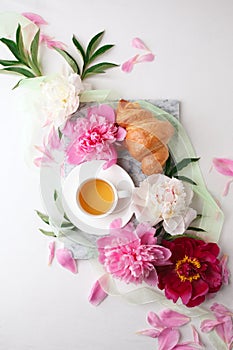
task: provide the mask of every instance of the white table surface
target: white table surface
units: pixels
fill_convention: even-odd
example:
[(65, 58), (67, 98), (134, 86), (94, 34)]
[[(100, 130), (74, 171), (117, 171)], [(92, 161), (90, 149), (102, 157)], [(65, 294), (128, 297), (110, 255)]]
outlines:
[[(49, 1), (37, 0), (0, 0), (0, 11), (35, 12), (44, 17), (50, 24), (46, 29), (47, 33), (66, 43), (71, 47), (71, 34), (76, 34), (83, 42), (87, 42), (94, 34), (101, 30), (106, 29), (105, 42), (117, 44), (108, 57), (113, 61), (122, 63), (137, 52), (130, 45), (132, 38), (137, 36), (143, 39), (157, 57), (154, 62), (137, 65), (131, 74), (125, 74), (119, 69), (111, 70), (105, 77), (91, 80), (95, 88), (114, 89), (123, 98), (169, 98), (181, 100), (181, 119), (194, 145), (197, 155), (201, 157), (200, 165), (209, 190), (219, 202), (225, 214), (225, 221), (220, 242), (222, 251), (230, 256), (229, 267), (233, 270), (232, 256), (233, 246), (233, 211), (232, 207), (233, 187), (227, 197), (222, 197), (221, 193), (226, 182), (226, 178), (215, 171), (210, 172), (213, 157), (224, 157), (233, 158), (233, 70), (232, 66), (233, 58), (233, 2), (229, 0), (163, 0), (133, 0), (100, 0), (96, 1), (86, 0)], [(132, 306), (119, 298), (109, 297), (97, 309), (89, 304), (87, 298), (94, 280), (89, 262), (79, 262), (79, 274), (74, 275), (62, 268), (55, 262), (51, 267), (47, 267), (48, 247), (49, 240), (37, 231), (41, 223), (33, 209), (43, 210), (39, 187), (39, 172), (25, 164), (22, 142), (22, 120), (14, 101), (14, 93), (11, 89), (18, 79), (12, 76), (2, 75), (0, 79), (1, 125), (0, 150), (1, 154), (0, 195), (1, 230), (0, 235), (0, 350), (87, 350), (120, 349), (135, 350), (156, 349), (157, 341), (147, 337), (143, 337), (135, 334), (137, 330), (148, 328), (146, 317), (148, 311), (158, 311), (161, 307), (155, 303), (146, 305)], [(225, 304), (233, 311), (232, 284), (219, 292), (214, 301)], [(213, 349), (206, 339), (206, 349)]]

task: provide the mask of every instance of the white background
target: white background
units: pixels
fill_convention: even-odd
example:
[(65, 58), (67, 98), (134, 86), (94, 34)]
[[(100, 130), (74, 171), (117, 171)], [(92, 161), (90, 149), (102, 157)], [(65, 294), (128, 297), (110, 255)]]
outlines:
[[(137, 36), (143, 39), (157, 57), (154, 62), (137, 65), (131, 74), (125, 74), (119, 69), (112, 70), (105, 77), (91, 80), (95, 88), (112, 89), (118, 92), (120, 97), (129, 98), (169, 98), (181, 100), (181, 119), (194, 145), (197, 155), (201, 157), (200, 165), (209, 190), (219, 202), (225, 214), (225, 223), (220, 242), (222, 251), (230, 256), (229, 262), (231, 271), (233, 270), (232, 258), (233, 212), (232, 205), (233, 187), (227, 197), (223, 198), (221, 194), (227, 179), (214, 170), (210, 172), (213, 156), (233, 158), (233, 65), (233, 4), (232, 0), (144, 0), (100, 0), (96, 1), (86, 0), (47, 1), (39, 0), (22, 1), (0, 0), (0, 11), (35, 12), (44, 17), (51, 24), (45, 29), (48, 34), (66, 43), (72, 51), (71, 38), (74, 33), (85, 43), (95, 34), (105, 28), (105, 43), (115, 43), (116, 47), (109, 53), (109, 60), (121, 63), (138, 52), (130, 46), (131, 39)], [(1, 228), (0, 233), (0, 350), (87, 350), (120, 349), (135, 350), (156, 349), (158, 341), (134, 334), (138, 330), (147, 328), (146, 317), (148, 311), (157, 311), (160, 306), (153, 304), (138, 306), (129, 305), (121, 299), (110, 297), (97, 308), (90, 305), (87, 299), (91, 287), (94, 281), (94, 275), (88, 262), (79, 262), (79, 274), (74, 275), (62, 268), (55, 262), (51, 267), (47, 267), (48, 245), (49, 240), (37, 231), (41, 224), (33, 209), (43, 210), (41, 202), (39, 186), (39, 173), (25, 165), (22, 143), (22, 120), (14, 102), (14, 93), (10, 90), (17, 81), (16, 77), (1, 75), (0, 82), (1, 147), (0, 198)], [(226, 304), (233, 312), (232, 291), (232, 283), (219, 293), (214, 300)], [(206, 349), (213, 349), (208, 343), (206, 339)], [(55, 53), (54, 60), (61, 60)], [(55, 69), (50, 61), (51, 70)]]

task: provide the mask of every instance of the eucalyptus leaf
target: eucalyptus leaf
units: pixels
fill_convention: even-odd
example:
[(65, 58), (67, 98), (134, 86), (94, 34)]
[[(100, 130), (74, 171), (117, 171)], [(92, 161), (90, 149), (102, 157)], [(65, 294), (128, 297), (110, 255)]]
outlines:
[(0, 58), (0, 64), (4, 66), (10, 66), (21, 65), (21, 62), (20, 61), (10, 60), (1, 60)]
[(200, 158), (185, 158), (182, 160), (173, 167), (169, 173), (169, 176), (173, 176), (173, 175), (178, 173), (178, 171), (179, 171), (186, 167), (191, 163), (193, 162), (197, 162)]
[(192, 180), (189, 178), (185, 176), (181, 176), (175, 175), (174, 177), (182, 181), (189, 183), (193, 185), (197, 185), (197, 183), (196, 183)]
[(44, 229), (39, 229), (40, 232), (47, 236), (54, 237), (55, 237), (57, 236), (53, 233), (55, 232), (50, 231), (42, 230)]
[(105, 45), (101, 47), (93, 53), (93, 55), (89, 58), (88, 63), (89, 65), (92, 62), (98, 57), (102, 55), (113, 47), (115, 46), (111, 44), (106, 44), (108, 45)]
[(30, 71), (24, 68), (18, 67), (7, 67), (3, 69), (0, 70), (5, 71), (14, 72), (29, 78), (32, 78), (36, 76)]
[(98, 46), (101, 41), (105, 31), (102, 31), (100, 32), (93, 37), (90, 41), (87, 47), (86, 54), (86, 60), (88, 61), (90, 57), (94, 52), (95, 50)]
[(20, 53), (19, 52), (18, 48), (16, 44), (13, 40), (5, 38), (1, 38), (0, 41), (5, 44), (15, 57), (20, 61), (21, 61)]
[(73, 36), (72, 40), (75, 46), (80, 53), (84, 62), (86, 61), (86, 56), (85, 51), (83, 47), (74, 35)]
[(54, 47), (55, 50), (62, 55), (64, 59), (65, 59), (72, 69), (74, 73), (80, 74), (80, 69), (75, 59), (66, 51), (59, 48)]
[(56, 190), (54, 190), (54, 201), (56, 201), (58, 197), (58, 194)]
[(36, 210), (37, 215), (39, 216), (41, 220), (47, 224), (49, 224), (49, 216), (40, 212), (41, 211)]
[(105, 73), (105, 70), (108, 69), (115, 67), (119, 66), (118, 65), (113, 63), (105, 62), (101, 62), (103, 63), (99, 63), (90, 67), (83, 72), (82, 79), (86, 78), (88, 76), (96, 74), (100, 74)]

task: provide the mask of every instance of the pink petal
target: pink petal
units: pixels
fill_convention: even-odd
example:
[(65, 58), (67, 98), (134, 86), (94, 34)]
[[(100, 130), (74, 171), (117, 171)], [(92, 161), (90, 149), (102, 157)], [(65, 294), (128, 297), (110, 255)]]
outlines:
[(66, 248), (62, 248), (64, 249), (58, 249), (56, 252), (56, 257), (58, 261), (61, 265), (62, 266), (67, 269), (73, 273), (77, 273), (77, 264), (75, 259), (74, 259), (72, 254), (71, 251)]
[(148, 323), (153, 327), (156, 328), (164, 328), (164, 325), (162, 321), (159, 316), (155, 313), (153, 312), (149, 312), (147, 318)]
[(49, 243), (49, 254), (48, 265), (51, 265), (53, 261), (55, 254), (55, 241), (53, 241)]
[(198, 344), (200, 347), (203, 347), (203, 345), (200, 339), (200, 336), (198, 332), (194, 326), (192, 324), (191, 328), (192, 326), (193, 335), (194, 343)]
[(117, 135), (116, 136), (116, 140), (119, 141), (123, 141), (125, 138), (127, 133), (125, 129), (121, 127), (118, 127)]
[(88, 299), (91, 304), (95, 306), (98, 306), (108, 295), (103, 289), (101, 285), (99, 280), (97, 280), (93, 286), (90, 293), (89, 298), (90, 299)]
[(139, 57), (135, 63), (149, 62), (153, 61), (155, 57), (154, 54), (150, 53), (148, 53), (143, 55), (142, 55)]
[(120, 218), (118, 218), (113, 221), (112, 222), (110, 225), (110, 229), (116, 229), (121, 228), (122, 224), (122, 219)]
[(224, 158), (214, 158), (213, 160), (213, 164), (216, 170), (220, 173), (227, 176), (233, 176), (233, 160), (228, 159)]
[(223, 192), (223, 196), (227, 196), (230, 189), (230, 186), (233, 181), (233, 179), (229, 180), (226, 184)]
[(136, 55), (125, 62), (123, 63), (121, 67), (122, 71), (128, 73), (132, 71), (134, 65), (137, 61), (137, 59), (139, 56), (138, 54)]
[(132, 45), (135, 49), (136, 48), (143, 50), (150, 51), (145, 44), (140, 38), (137, 37), (133, 39), (132, 41)]
[(222, 304), (214, 303), (213, 304), (210, 308), (210, 309), (214, 314), (217, 319), (221, 321), (221, 320), (225, 318), (225, 316), (233, 316), (233, 313), (227, 308), (223, 305)]
[(220, 260), (220, 265), (222, 269), (222, 278), (223, 284), (227, 285), (229, 284), (230, 272), (228, 268), (227, 267), (228, 257), (227, 255), (223, 255), (221, 259)]
[(231, 317), (227, 317), (227, 319), (221, 324), (217, 325), (215, 329), (220, 338), (227, 344), (229, 344), (232, 342), (233, 328), (232, 321)]
[(42, 163), (43, 157), (37, 157), (39, 158), (35, 158), (33, 162), (34, 163), (36, 167), (41, 167)]
[(161, 330), (151, 329), (145, 329), (147, 330), (138, 331), (137, 334), (148, 336), (153, 338), (157, 338), (161, 332)]
[(42, 42), (46, 44), (48, 48), (58, 48), (62, 50), (64, 50), (66, 47), (67, 46), (63, 43), (62, 42), (53, 40), (53, 38), (47, 35), (43, 34), (41, 34), (40, 37), (40, 43), (42, 43)]
[(48, 145), (49, 145), (51, 149), (57, 149), (59, 148), (61, 144), (61, 140), (60, 139), (57, 130), (56, 132), (54, 125), (50, 132), (48, 136)]
[(104, 104), (101, 105), (97, 107), (89, 108), (88, 111), (87, 116), (89, 117), (93, 114), (94, 114), (105, 117), (109, 123), (115, 123), (115, 112), (113, 108), (108, 105)]
[[(105, 170), (113, 165), (117, 163), (117, 153), (115, 147), (111, 145), (109, 145), (109, 151), (108, 158), (106, 163), (104, 163), (103, 168)], [(105, 159), (104, 157), (103, 159)]]
[(197, 349), (197, 347), (195, 343), (189, 342), (183, 342), (185, 343), (181, 343), (177, 345), (173, 348), (171, 349), (174, 350), (192, 350)]
[(44, 25), (49, 24), (39, 15), (34, 13), (26, 12), (21, 15), (25, 17), (34, 23), (39, 26), (42, 25)]
[(159, 315), (162, 321), (166, 327), (178, 327), (182, 326), (186, 324), (190, 321), (190, 319), (189, 317), (185, 315), (169, 309), (164, 309), (166, 310), (162, 310)]
[(158, 349), (161, 350), (171, 350), (176, 346), (178, 342), (180, 337), (180, 333), (178, 329), (167, 328), (163, 330), (158, 337), (158, 345), (159, 345)]
[(156, 270), (152, 270), (148, 276), (146, 277), (144, 277), (144, 281), (151, 287), (156, 287), (158, 283), (158, 276)]
[(213, 330), (216, 326), (220, 324), (220, 322), (216, 320), (206, 320), (202, 321), (202, 322), (200, 327), (202, 332), (207, 333)]

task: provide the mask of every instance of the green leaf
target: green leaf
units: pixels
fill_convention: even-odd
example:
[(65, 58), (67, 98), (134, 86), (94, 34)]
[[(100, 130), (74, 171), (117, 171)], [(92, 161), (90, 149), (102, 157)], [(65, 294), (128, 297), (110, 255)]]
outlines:
[(61, 140), (63, 135), (62, 130), (61, 132), (60, 128), (58, 128), (58, 132), (59, 140)]
[[(17, 88), (20, 84), (22, 80), (25, 80), (23, 79), (20, 79), (12, 89), (13, 90)], [(28, 78), (24, 78), (26, 79)]]
[(205, 232), (207, 231), (203, 229), (198, 227), (193, 227), (191, 226), (186, 229), (189, 230), (190, 230), (198, 232)]
[(49, 216), (44, 214), (37, 210), (36, 211), (37, 215), (39, 216), (41, 220), (47, 224), (49, 224)]
[(171, 170), (169, 174), (169, 176), (171, 176), (175, 174), (179, 171), (186, 167), (187, 166), (191, 163), (193, 162), (197, 162), (200, 158), (185, 158), (182, 160), (174, 166)]
[(87, 69), (83, 72), (82, 79), (86, 78), (88, 76), (96, 74), (100, 74), (105, 73), (105, 70), (108, 69), (119, 66), (116, 64), (107, 62), (103, 62), (92, 66)]
[(54, 201), (56, 201), (58, 197), (58, 194), (56, 190), (54, 190)]
[(165, 175), (169, 174), (169, 173), (171, 169), (171, 163), (172, 159), (170, 153), (169, 156), (166, 162), (164, 172)]
[(61, 224), (61, 228), (70, 228), (71, 229), (75, 227), (71, 222), (64, 222)]
[(22, 62), (27, 65), (28, 64), (28, 60), (25, 48), (24, 47), (22, 32), (20, 24), (19, 23), (16, 33), (16, 42), (18, 49), (19, 54)]
[(80, 53), (84, 62), (86, 61), (86, 56), (85, 51), (83, 47), (74, 35), (73, 34), (72, 40), (75, 46)]
[(92, 55), (97, 47), (101, 41), (104, 34), (104, 31), (102, 31), (100, 32), (93, 37), (90, 41), (87, 47), (86, 54), (86, 61), (89, 61), (89, 59)]
[(59, 48), (54, 47), (55, 50), (62, 55), (64, 59), (65, 59), (72, 69), (74, 73), (80, 74), (80, 70), (78, 65), (75, 59), (66, 51)]
[(26, 77), (31, 78), (35, 77), (35, 75), (30, 71), (24, 68), (18, 67), (7, 67), (3, 69), (0, 70), (5, 71), (14, 72), (22, 75)]
[(21, 61), (21, 59), (19, 51), (17, 46), (15, 42), (12, 40), (5, 38), (1, 38), (0, 41), (5, 44), (15, 57), (20, 61)]
[(105, 45), (101, 47), (96, 51), (93, 54), (90, 58), (89, 57), (88, 64), (90, 64), (92, 62), (98, 57), (102, 55), (113, 47), (115, 46), (111, 44), (107, 44), (109, 45)]
[(50, 231), (42, 230), (44, 229), (40, 229), (38, 230), (44, 234), (44, 235), (52, 237), (56, 237), (57, 236), (53, 233), (55, 232)]
[(197, 185), (197, 183), (196, 183), (192, 180), (185, 176), (181, 176), (175, 175), (174, 177), (182, 181), (189, 183), (193, 185)]
[(31, 61), (32, 61), (34, 70), (37, 72), (37, 75), (42, 75), (39, 67), (38, 58), (39, 42), (40, 32), (40, 28), (35, 35), (33, 39), (30, 47)]
[(21, 62), (20, 61), (8, 60), (0, 60), (0, 64), (4, 66), (10, 66), (21, 65)]

